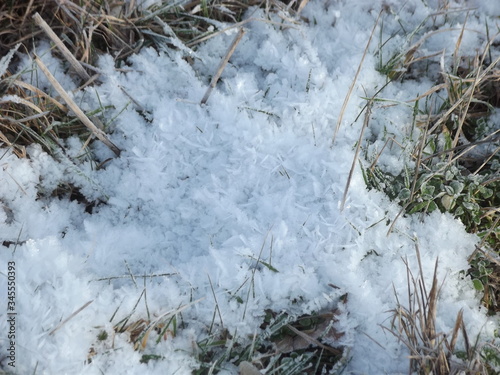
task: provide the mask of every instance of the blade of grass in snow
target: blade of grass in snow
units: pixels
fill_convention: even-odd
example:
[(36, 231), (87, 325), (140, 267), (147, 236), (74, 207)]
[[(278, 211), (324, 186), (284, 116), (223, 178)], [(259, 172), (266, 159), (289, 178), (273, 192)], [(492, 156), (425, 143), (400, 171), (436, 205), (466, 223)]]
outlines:
[(367, 43), (365, 48), (360, 62), (352, 82), (349, 88), (345, 98), (340, 112), (332, 139), (332, 146), (334, 145), (337, 135), (341, 125), (344, 114), (347, 108), (348, 103), (353, 90), (360, 72), (369, 47), (379, 21), (383, 11), (381, 10), (378, 15)]

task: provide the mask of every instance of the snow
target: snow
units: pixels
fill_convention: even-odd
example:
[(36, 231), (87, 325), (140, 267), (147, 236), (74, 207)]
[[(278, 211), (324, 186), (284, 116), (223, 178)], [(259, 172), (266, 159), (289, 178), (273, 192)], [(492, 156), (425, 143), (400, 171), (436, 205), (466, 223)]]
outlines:
[[(449, 215), (435, 212), (421, 220), (420, 215), (399, 218), (389, 236), (389, 228), (401, 208), (379, 192), (367, 190), (357, 163), (343, 212), (339, 209), (365, 114), (358, 118), (369, 96), (384, 85), (387, 78), (376, 71), (379, 33), (382, 41), (399, 32), (398, 40), (385, 46), (384, 58), (397, 52), (405, 40), (399, 25), (410, 31), (437, 11), (438, 2), (411, 0), (401, 5), (396, 1), (310, 2), (302, 14), (307, 20), (284, 30), (268, 22), (252, 21), (206, 105), (198, 104), (235, 33), (222, 34), (199, 46), (192, 66), (183, 59), (184, 51), (144, 49), (117, 69), (110, 55), (100, 59), (101, 83), (73, 96), (86, 111), (103, 107), (109, 139), (123, 151), (119, 159), (97, 141), (92, 147), (92, 158), (82, 157), (75, 164), (60, 154), (56, 160), (34, 145), (28, 151), (30, 158), (19, 160), (7, 150), (0, 160), (1, 241), (23, 241), (0, 251), (2, 262), (0, 288), (7, 291), (6, 262), (16, 263), (17, 373), (58, 374), (190, 374), (195, 367), (194, 344), (205, 336), (217, 306), (216, 323), (245, 341), (259, 328), (267, 309), (298, 314), (336, 308), (343, 311), (335, 328), (346, 333), (339, 343), (350, 347), (350, 360), (345, 374), (407, 374), (407, 350), (380, 326), (389, 324), (390, 310), (396, 307), (395, 291), (404, 306), (407, 293), (405, 258), (417, 275), (416, 242), (419, 246), (425, 278), (429, 289), (435, 262), (439, 256), (438, 278), (444, 282), (438, 306), (438, 331), (448, 332), (453, 328), (458, 311), (462, 308), (470, 339), (492, 340), (499, 319), (486, 316), (470, 281), (460, 275), (479, 238), (466, 233), (463, 225)], [(175, 338), (148, 344), (147, 350), (165, 359), (141, 364), (141, 354), (120, 334), (104, 343), (96, 343), (96, 336), (133, 312), (131, 320), (157, 316), (201, 298), (181, 312), (187, 325)], [(373, 117), (365, 136), (374, 142), (369, 152), (382, 149), (385, 131), (407, 145), (418, 138), (418, 129), (412, 129), (412, 105), (383, 108), (384, 103), (373, 108)], [(446, 31), (425, 41), (428, 54), (443, 50), (449, 64), (466, 12), (453, 12), (448, 17), (434, 16), (433, 21)], [(460, 53), (473, 55), (484, 46), (484, 20), (490, 12), (499, 14), (499, 5), (484, 4), (469, 17)], [(383, 13), (384, 29), (377, 28), (333, 146), (332, 137), (344, 99), (354, 76), (382, 4), (394, 13)], [(411, 100), (434, 84), (423, 79), (390, 84), (379, 96), (400, 101)], [(88, 214), (83, 204), (49, 196), (60, 183), (76, 185), (89, 201), (105, 201)], [(67, 90), (77, 87), (44, 43), (37, 52)], [(397, 147), (385, 150), (380, 163), (396, 172), (409, 162), (406, 150)], [(69, 156), (81, 155), (83, 141), (73, 137), (66, 142)], [(41, 72), (23, 75), (47, 91), (51, 87)], [(6, 343), (7, 320), (0, 319), (2, 346)], [(93, 302), (55, 331), (59, 324), (89, 301)], [(90, 347), (99, 351), (90, 364), (85, 364)], [(265, 18), (262, 9), (249, 12), (254, 19)], [(113, 158), (101, 169), (92, 161)], [(348, 293), (348, 303), (339, 305), (339, 297)], [(257, 258), (273, 266), (277, 273), (257, 262)], [(24, 57), (26, 68), (34, 67), (28, 56)], [(234, 366), (227, 363), (227, 373), (236, 373)]]

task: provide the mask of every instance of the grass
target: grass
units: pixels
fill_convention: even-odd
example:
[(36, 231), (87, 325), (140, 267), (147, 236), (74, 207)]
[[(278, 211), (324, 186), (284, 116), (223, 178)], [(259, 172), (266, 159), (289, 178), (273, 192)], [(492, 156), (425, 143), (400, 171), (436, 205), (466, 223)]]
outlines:
[(419, 248), (416, 243), (416, 251), (418, 262), (418, 273), (416, 277), (406, 259), (408, 301), (406, 307), (401, 303), (396, 292), (397, 307), (391, 311), (392, 317), (390, 326), (383, 328), (394, 335), (409, 350), (409, 374), (413, 371), (420, 375), (446, 375), (450, 374), (479, 375), (492, 375), (497, 373), (493, 365), (498, 369), (500, 362), (500, 350), (492, 345), (479, 346), (477, 342), (471, 342), (463, 318), (463, 310), (459, 311), (455, 319), (455, 323), (451, 332), (437, 332), (438, 305), (440, 286), (437, 278), (438, 260), (436, 261), (430, 289), (427, 290), (424, 273), (421, 265)]
[[(368, 99), (363, 129), (369, 127), (370, 115), (379, 109), (378, 103), (413, 107), (413, 131), (420, 133), (420, 138), (411, 150), (408, 165), (400, 174), (392, 175), (377, 163), (385, 148), (376, 155), (369, 155), (367, 144), (362, 168), (367, 186), (384, 192), (401, 206), (401, 215), (423, 215), (436, 210), (450, 213), (461, 220), (469, 231), (478, 235), (482, 240), (469, 256), (470, 267), (462, 272), (482, 296), (482, 301), (492, 315), (500, 312), (500, 185), (499, 130), (492, 127), (488, 119), (489, 113), (500, 105), (498, 60), (491, 59), (494, 37), (486, 23), (484, 32), (490, 42), (479, 56), (460, 56), (459, 52), (466, 24), (462, 28), (454, 50), (455, 63), (450, 71), (442, 71), (439, 77), (433, 75), (440, 53), (425, 55), (424, 42), (434, 34), (445, 30), (433, 31), (433, 15), (421, 22), (414, 31), (401, 30), (406, 41), (402, 49), (386, 58), (384, 52), (390, 41), (379, 39), (378, 71), (386, 76), (388, 85), (426, 75), (436, 80), (436, 86), (410, 103), (397, 102), (375, 96)], [(0, 3), (0, 56), (6, 56), (0, 63), (0, 141), (20, 158), (27, 158), (27, 146), (37, 144), (54, 157), (68, 161), (78, 170), (78, 162), (67, 155), (64, 148), (65, 138), (78, 136), (85, 146), (81, 154), (92, 159), (88, 146), (97, 139), (103, 142), (118, 156), (121, 151), (107, 139), (103, 107), (84, 113), (54, 78), (47, 74), (57, 94), (48, 94), (38, 88), (35, 66), (22, 74), (32, 74), (33, 80), (27, 83), (20, 74), (13, 74), (19, 61), (15, 51), (34, 53), (35, 40), (50, 40), (55, 55), (68, 65), (81, 89), (99, 82), (99, 73), (93, 66), (101, 54), (111, 53), (118, 68), (126, 58), (145, 47), (172, 48), (190, 52), (203, 42), (229, 28), (242, 27), (242, 14), (251, 6), (258, 5), (283, 17), (283, 28), (296, 21), (308, 0), (286, 2), (221, 0), (215, 1), (196, 0), (183, 5), (174, 1), (141, 10), (133, 6), (134, 2), (90, 0), (57, 2), (48, 0), (19, 1), (7, 0)], [(332, 329), (336, 311), (324, 311), (302, 316), (268, 310), (259, 329), (253, 337), (241, 337), (224, 329), (222, 319), (219, 327), (214, 323), (196, 344), (199, 367), (197, 374), (218, 373), (228, 361), (238, 365), (242, 374), (317, 374), (323, 370), (339, 374), (349, 359), (348, 349), (333, 345), (343, 334)], [(409, 368), (420, 374), (452, 374), (459, 370), (469, 374), (491, 374), (500, 361), (497, 348), (486, 345), (480, 347), (469, 341), (461, 312), (457, 315), (454, 329), (448, 334), (436, 332), (437, 307), (439, 287), (435, 270), (431, 288), (427, 293), (422, 270), (416, 278), (406, 261), (408, 280), (408, 306), (403, 306), (398, 300), (390, 327), (385, 327), (411, 352)], [(149, 343), (173, 340), (183, 328), (181, 314), (186, 305), (156, 317), (133, 318), (134, 311), (108, 331), (98, 326), (95, 345), (90, 349), (89, 360), (113, 349), (114, 335), (128, 335), (130, 343), (137, 351), (144, 351), (140, 362), (161, 361), (161, 356), (145, 351)], [(382, 32), (385, 13), (381, 11), (346, 98), (333, 135), (334, 142), (377, 25)], [(79, 200), (90, 209), (101, 202), (88, 202), (75, 186), (63, 181), (56, 190), (42, 194)], [(446, 17), (461, 10), (447, 9), (444, 1), (441, 13)], [(363, 146), (361, 133), (351, 175)], [(96, 168), (104, 167), (105, 162), (94, 161)], [(482, 154), (474, 152), (487, 146), (489, 150)], [(215, 298), (214, 320), (219, 315)], [(350, 182), (350, 177), (345, 189), (343, 207)], [(396, 141), (386, 137), (386, 147)], [(43, 62), (34, 60), (43, 70)]]
[[(395, 144), (395, 140), (386, 136), (384, 148), (375, 155), (368, 153), (369, 146), (365, 147), (365, 163), (361, 163), (364, 179), (369, 188), (385, 192), (388, 197), (402, 205), (400, 215), (424, 215), (436, 210), (450, 213), (462, 221), (468, 232), (477, 234), (482, 240), (476, 249), (471, 249), (469, 260), (470, 268), (464, 271), (474, 286), (482, 295), (482, 300), (491, 315), (500, 312), (500, 226), (500, 144), (499, 129), (489, 120), (489, 116), (500, 103), (497, 91), (500, 71), (498, 67), (500, 59), (490, 60), (492, 43), (496, 35), (491, 36), (482, 53), (477, 56), (459, 56), (458, 52), (463, 36), (464, 25), (455, 45), (454, 64), (449, 72), (441, 69), (440, 77), (435, 77), (435, 69), (429, 69), (440, 65), (435, 54), (428, 56), (423, 53), (425, 39), (435, 32), (427, 33), (429, 27), (427, 18), (414, 31), (406, 32), (407, 42), (402, 50), (384, 62), (380, 56), (378, 70), (388, 78), (388, 85), (425, 76), (439, 80), (434, 87), (414, 100), (413, 125), (411, 133), (418, 129), (421, 138), (414, 144), (410, 133), (406, 145), (399, 145), (410, 150), (406, 168), (396, 175), (387, 172), (378, 162), (387, 145)], [(411, 105), (411, 103), (399, 103), (386, 99), (376, 98), (383, 105)], [(383, 49), (388, 41), (380, 41), (378, 55), (383, 56)], [(425, 35), (416, 42), (412, 41), (421, 34)], [(368, 105), (373, 102), (375, 98), (369, 98)], [(377, 107), (370, 109), (375, 112)]]
[(336, 312), (313, 313), (308, 315), (296, 316), (283, 312), (278, 313), (268, 310), (259, 330), (250, 338), (238, 338), (236, 334), (230, 334), (224, 330), (216, 334), (209, 335), (206, 339), (198, 342), (198, 357), (202, 367), (194, 374), (209, 374), (221, 370), (227, 362), (238, 365), (241, 371), (251, 374), (262, 370), (267, 374), (315, 374), (325, 372), (332, 374), (340, 373), (348, 360), (348, 350), (342, 347), (335, 347), (330, 344), (336, 341), (343, 335), (333, 328)]
[[(278, 312), (267, 310), (260, 326), (251, 337), (239, 337), (237, 331), (231, 333), (224, 326), (222, 320), (207, 327), (205, 332), (199, 332), (200, 340), (193, 343), (192, 355), (197, 359), (200, 367), (192, 372), (197, 375), (215, 374), (226, 368), (228, 363), (238, 366), (242, 374), (253, 374), (263, 370), (267, 374), (282, 375), (317, 374), (326, 371), (330, 374), (336, 374), (341, 372), (349, 360), (349, 349), (334, 345), (344, 335), (334, 328), (339, 310), (325, 311), (298, 316), (285, 312)], [(97, 356), (105, 356), (119, 348), (114, 345), (117, 336), (124, 337), (136, 351), (141, 353), (140, 362), (161, 361), (164, 357), (155, 353), (155, 346), (163, 341), (174, 340), (190, 324), (183, 322), (182, 313), (200, 301), (198, 300), (168, 311), (153, 318), (149, 313), (146, 288), (140, 295), (133, 309), (120, 320), (114, 323), (119, 307), (110, 319), (113, 328), (95, 327), (96, 341), (89, 351), (87, 362), (91, 363)], [(136, 309), (142, 300), (148, 312), (147, 318), (137, 318)], [(219, 314), (218, 302), (215, 298), (214, 317)], [(60, 325), (65, 323), (90, 303), (88, 303)], [(343, 296), (342, 302), (347, 304), (347, 297)], [(133, 274), (128, 276), (133, 281)]]

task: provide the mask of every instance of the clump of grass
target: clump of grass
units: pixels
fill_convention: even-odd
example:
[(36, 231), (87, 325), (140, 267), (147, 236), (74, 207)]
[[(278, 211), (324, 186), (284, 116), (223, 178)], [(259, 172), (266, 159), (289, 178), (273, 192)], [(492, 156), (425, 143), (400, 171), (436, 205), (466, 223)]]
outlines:
[(136, 1), (106, 0), (74, 0), (59, 2), (48, 0), (35, 0), (27, 2), (19, 2), (8, 0), (0, 3), (0, 28), (2, 32), (0, 40), (0, 56), (4, 55), (20, 42), (26, 52), (33, 48), (33, 40), (44, 38), (43, 32), (34, 25), (32, 18), (37, 12), (61, 38), (66, 46), (75, 58), (85, 64), (93, 64), (98, 56), (104, 53), (111, 53), (118, 62), (147, 46), (181, 48), (188, 50), (219, 30), (242, 21), (243, 14), (252, 6), (265, 6), (268, 12), (279, 13), (283, 18), (287, 12), (297, 17), (308, 0), (279, 2), (275, 1), (263, 2), (255, 0), (244, 1), (224, 0), (163, 1), (149, 8), (137, 7)]
[(335, 347), (335, 342), (343, 335), (333, 328), (336, 312), (315, 313), (307, 315), (297, 316), (285, 312), (277, 313), (267, 309), (264, 320), (258, 332), (251, 338), (239, 338), (224, 330), (217, 334), (210, 335), (205, 339), (197, 343), (200, 368), (195, 374), (200, 375), (216, 373), (223, 369), (225, 363), (232, 363), (238, 365), (242, 374), (248, 375), (256, 373), (263, 373), (276, 375), (315, 374), (324, 373), (335, 374), (340, 373), (348, 361), (348, 349), (341, 347)]
[(399, 339), (409, 349), (409, 373), (416, 373), (420, 375), (448, 375), (452, 374), (477, 375), (491, 375), (496, 374), (500, 363), (500, 350), (487, 344), (470, 343), (463, 317), (463, 313), (461, 309), (456, 317), (454, 327), (450, 333), (441, 332), (437, 331), (437, 308), (440, 289), (437, 277), (438, 259), (436, 262), (430, 290), (428, 291), (425, 283), (418, 246), (416, 246), (417, 257), (419, 265), (418, 276), (414, 275), (407, 260), (405, 260), (407, 275), (408, 305), (402, 306), (396, 291), (397, 307), (391, 311), (392, 315), (391, 326), (383, 328)]
[[(449, 72), (442, 68), (440, 77), (434, 87), (415, 99), (412, 133), (417, 126), (421, 130), (420, 140), (410, 153), (411, 161), (398, 175), (391, 174), (378, 164), (380, 153), (372, 158), (371, 165), (361, 167), (367, 187), (383, 191), (402, 206), (400, 215), (424, 214), (437, 210), (450, 213), (462, 221), (468, 232), (477, 234), (482, 240), (479, 249), (469, 258), (470, 268), (467, 272), (471, 277), (477, 290), (483, 293), (483, 302), (491, 314), (500, 312), (500, 275), (498, 265), (500, 242), (500, 152), (500, 129), (488, 119), (491, 113), (500, 110), (499, 89), (500, 70), (498, 66), (500, 59), (491, 60), (492, 37), (480, 56), (462, 56), (458, 54), (465, 26), (466, 20), (456, 43), (452, 66)], [(413, 38), (426, 29), (425, 19), (414, 32), (406, 33), (407, 47), (385, 62), (379, 61), (379, 71), (388, 76), (389, 80), (412, 80), (416, 78), (410, 68), (419, 69), (419, 75), (426, 74), (432, 79), (434, 71), (426, 70), (429, 66), (440, 66), (435, 59), (436, 55), (426, 56), (421, 51), (425, 41), (432, 33), (427, 33), (416, 42), (411, 42)], [(439, 103), (433, 110), (431, 103)], [(380, 41), (381, 48), (386, 44)], [(443, 9), (443, 14), (449, 10)], [(424, 102), (428, 104), (420, 106)]]
[[(241, 374), (250, 375), (264, 370), (266, 374), (281, 375), (317, 374), (322, 373), (336, 374), (341, 372), (349, 360), (349, 349), (336, 345), (343, 334), (334, 328), (338, 311), (336, 310), (298, 316), (285, 312), (278, 313), (267, 309), (262, 324), (252, 337), (238, 337), (237, 332), (232, 334), (221, 325), (219, 329), (212, 324), (204, 338), (193, 344), (194, 352), (192, 353), (199, 363), (199, 368), (192, 373), (197, 375), (216, 374), (229, 364), (240, 366)], [(161, 361), (164, 357), (156, 353), (153, 347), (163, 341), (175, 339), (181, 329), (186, 326), (182, 319), (182, 311), (199, 301), (195, 301), (152, 318), (148, 311), (147, 318), (134, 318), (136, 308), (142, 299), (147, 304), (145, 291), (143, 291), (131, 312), (118, 322), (113, 324), (112, 328), (96, 327), (96, 341), (89, 351), (87, 362), (91, 363), (95, 355), (105, 355), (115, 349), (115, 336), (124, 335), (135, 350), (143, 353), (139, 362), (144, 363), (153, 360)], [(113, 322), (118, 310), (118, 308), (109, 321)], [(341, 300), (346, 303), (345, 295)]]
[[(151, 360), (161, 360), (163, 357), (154, 353), (145, 353), (144, 351), (148, 349), (148, 344), (175, 339), (182, 324), (179, 324), (182, 311), (199, 301), (194, 301), (175, 309), (170, 310), (155, 317), (150, 317), (148, 308), (148, 318), (138, 318), (132, 319), (136, 308), (143, 297), (147, 307), (146, 295), (144, 290), (130, 313), (112, 326), (112, 330), (107, 330), (102, 327), (96, 327), (98, 330), (96, 343), (89, 349), (89, 353), (87, 359), (88, 363), (92, 362), (92, 358), (99, 354), (105, 354), (115, 349), (114, 344), (116, 335), (125, 335), (129, 343), (138, 351), (143, 352), (140, 362), (145, 363)], [(109, 321), (112, 322), (119, 309), (117, 309)]]
[(0, 136), (3, 142), (15, 152), (18, 157), (26, 157), (26, 146), (32, 144), (40, 144), (47, 152), (52, 153), (58, 142), (58, 138), (52, 126), (51, 115), (59, 112), (59, 120), (63, 123), (69, 123), (70, 120), (66, 114), (69, 110), (63, 104), (31, 85), (22, 81), (7, 73), (4, 79), (0, 81), (4, 88), (4, 95), (0, 100), (0, 111), (1, 115), (0, 130)]

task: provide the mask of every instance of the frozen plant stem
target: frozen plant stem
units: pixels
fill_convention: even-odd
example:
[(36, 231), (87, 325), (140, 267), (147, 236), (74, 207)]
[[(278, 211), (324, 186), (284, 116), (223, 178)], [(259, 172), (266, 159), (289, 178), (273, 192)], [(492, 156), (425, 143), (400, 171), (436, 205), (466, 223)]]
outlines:
[(213, 77), (209, 86), (205, 94), (200, 103), (200, 104), (204, 104), (207, 102), (210, 95), (213, 89), (216, 85), (222, 73), (230, 58), (234, 52), (238, 44), (245, 33), (245, 29), (241, 28), (231, 44), (224, 58), (219, 65), (216, 73)]

